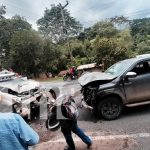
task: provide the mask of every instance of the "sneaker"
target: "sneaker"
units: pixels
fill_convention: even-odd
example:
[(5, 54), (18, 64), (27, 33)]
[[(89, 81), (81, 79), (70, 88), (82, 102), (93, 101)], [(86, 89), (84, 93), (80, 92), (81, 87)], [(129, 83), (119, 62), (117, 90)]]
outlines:
[(87, 144), (87, 148), (90, 148), (92, 145), (92, 143), (88, 143), (90, 144)]
[(91, 142), (87, 144), (87, 148), (90, 148), (91, 147), (93, 142), (92, 143), (92, 139), (89, 135), (89, 140), (90, 138)]
[(65, 146), (64, 150), (75, 150), (75, 148), (72, 148), (68, 146)]

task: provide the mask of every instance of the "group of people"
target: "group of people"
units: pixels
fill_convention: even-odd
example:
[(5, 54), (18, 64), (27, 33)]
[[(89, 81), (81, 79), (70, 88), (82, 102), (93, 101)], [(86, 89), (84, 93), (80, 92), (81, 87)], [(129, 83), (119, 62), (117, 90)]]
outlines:
[[(13, 113), (0, 113), (0, 149), (3, 150), (28, 150), (29, 146), (32, 146), (38, 143), (39, 141), (39, 137), (37, 133), (28, 125), (20, 115)], [(77, 123), (77, 119), (71, 119), (69, 118), (67, 119), (58, 120), (60, 121), (61, 129), (61, 131), (63, 134), (66, 141), (67, 145), (64, 149), (65, 150), (75, 150), (75, 145), (72, 136), (72, 132), (79, 136), (84, 143), (87, 144), (88, 149), (92, 144), (92, 141), (90, 137), (86, 135), (85, 134), (79, 127)], [(56, 95), (52, 95), (54, 99), (56, 99)], [(65, 115), (65, 118), (68, 116), (64, 114), (62, 115)]]

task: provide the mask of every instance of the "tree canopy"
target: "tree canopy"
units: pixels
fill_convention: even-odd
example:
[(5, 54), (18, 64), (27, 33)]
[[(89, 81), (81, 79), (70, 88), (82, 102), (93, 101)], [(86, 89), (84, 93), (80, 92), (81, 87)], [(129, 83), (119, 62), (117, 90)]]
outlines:
[[(11, 18), (5, 18), (6, 8), (5, 6), (0, 6), (0, 56), (5, 53), (4, 58), (0, 57), (3, 67), (10, 67), (14, 68), (19, 73), (29, 76), (31, 75), (36, 76), (42, 72), (51, 72), (57, 74), (59, 71), (67, 69), (70, 65), (75, 65), (77, 66), (83, 64), (96, 62), (97, 63), (105, 63), (105, 69), (117, 61), (131, 57), (138, 54), (150, 53), (150, 18), (136, 19), (130, 20), (123, 16), (117, 16), (113, 18), (109, 18), (104, 20), (100, 20), (91, 26), (82, 30), (82, 25), (75, 18), (71, 17), (70, 13), (67, 9), (63, 9), (64, 14), (64, 18), (66, 22), (66, 26), (65, 26), (62, 18), (61, 9), (61, 5), (53, 5), (44, 11), (43, 17), (37, 20), (38, 31), (33, 30), (31, 24), (23, 17), (16, 15)], [(70, 54), (68, 51), (68, 42), (70, 45), (70, 49), (74, 58), (70, 62)], [(67, 29), (67, 35), (65, 34)]]
[(20, 31), (25, 29), (29, 30), (27, 29), (31, 29), (31, 25), (22, 17), (21, 18), (18, 14), (17, 16), (12, 17), (12, 19), (1, 19), (0, 22), (0, 45), (1, 49), (6, 49), (9, 53), (9, 42), (12, 36), (16, 31)]
[(10, 42), (10, 48), (11, 48), (10, 52), (10, 56), (12, 63), (12, 68), (18, 71), (19, 73), (28, 75), (30, 74), (34, 74), (35, 76), (37, 72), (38, 74), (38, 66), (40, 62), (40, 57), (42, 53), (41, 49), (42, 45), (40, 36), (39, 35), (36, 31), (28, 30), (22, 30), (24, 31), (19, 31), (14, 34)]
[(6, 6), (2, 5), (0, 7), (0, 20), (5, 18), (4, 17), (4, 16), (6, 12)]
[(39, 30), (44, 36), (48, 36), (49, 37), (53, 40), (58, 42), (59, 41), (65, 38), (65, 35), (64, 30), (67, 30), (67, 32), (70, 37), (73, 36), (77, 35), (81, 31), (82, 27), (80, 23), (74, 18), (70, 16), (70, 12), (66, 9), (63, 9), (65, 21), (66, 22), (66, 26), (64, 27), (61, 11), (61, 6), (59, 5), (51, 5), (51, 8), (44, 11), (44, 16), (37, 21), (37, 25), (39, 26)]

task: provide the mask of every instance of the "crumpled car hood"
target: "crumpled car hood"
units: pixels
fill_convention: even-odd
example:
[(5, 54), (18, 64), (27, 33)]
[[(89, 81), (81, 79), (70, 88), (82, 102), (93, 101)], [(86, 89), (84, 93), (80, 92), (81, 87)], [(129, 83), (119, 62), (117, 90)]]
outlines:
[(3, 82), (0, 82), (0, 86), (6, 88), (8, 88), (18, 93), (22, 93), (23, 92), (28, 91), (35, 88), (40, 86), (40, 83), (36, 81), (32, 80), (24, 80), (20, 78), (16, 78), (18, 79), (15, 79)]
[(98, 72), (91, 72), (87, 73), (81, 76), (78, 80), (78, 81), (82, 87), (83, 86), (84, 86), (91, 82), (96, 81), (111, 80), (112, 80), (118, 76), (116, 76), (108, 73)]

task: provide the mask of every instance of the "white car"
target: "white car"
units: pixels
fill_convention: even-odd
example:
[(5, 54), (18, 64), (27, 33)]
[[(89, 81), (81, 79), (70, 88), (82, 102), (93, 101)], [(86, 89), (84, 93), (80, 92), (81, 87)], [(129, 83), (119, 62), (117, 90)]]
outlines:
[(25, 77), (17, 77), (16, 78), (15, 73), (5, 70), (0, 72), (0, 112), (14, 112), (19, 114), (22, 116), (30, 116), (31, 118), (35, 118), (39, 117), (41, 100), (43, 98), (45, 98), (47, 102), (49, 100), (53, 98), (49, 92), (50, 89), (43, 88), (40, 84), (39, 82), (33, 80), (29, 80)]

